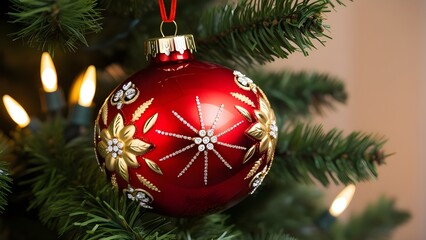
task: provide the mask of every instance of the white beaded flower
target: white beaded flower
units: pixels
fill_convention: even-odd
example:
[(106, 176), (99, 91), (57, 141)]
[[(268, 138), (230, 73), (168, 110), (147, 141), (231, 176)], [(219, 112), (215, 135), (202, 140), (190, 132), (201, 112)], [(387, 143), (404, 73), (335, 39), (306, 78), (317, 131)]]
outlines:
[(125, 189), (124, 192), (129, 199), (133, 201), (136, 201), (140, 206), (148, 209), (152, 209), (152, 208), (149, 204), (153, 202), (153, 198), (149, 193), (142, 189), (134, 189), (133, 187), (129, 186), (128, 189)]
[(117, 106), (117, 109), (121, 109), (123, 106), (123, 104), (128, 104), (132, 103), (136, 100), (139, 95), (139, 91), (132, 82), (127, 82), (129, 83), (124, 84), (121, 89), (120, 89), (116, 92), (114, 94), (111, 98), (111, 103), (113, 106)]

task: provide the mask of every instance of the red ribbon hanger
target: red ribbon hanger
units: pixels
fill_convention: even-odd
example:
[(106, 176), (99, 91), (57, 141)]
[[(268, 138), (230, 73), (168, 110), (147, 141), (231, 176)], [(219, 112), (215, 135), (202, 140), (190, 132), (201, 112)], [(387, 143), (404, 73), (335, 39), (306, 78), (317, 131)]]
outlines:
[(176, 12), (176, 10), (177, 0), (171, 0), (170, 14), (168, 18), (167, 13), (165, 7), (164, 0), (158, 0), (159, 4), (161, 17), (163, 22), (173, 22), (175, 18)]

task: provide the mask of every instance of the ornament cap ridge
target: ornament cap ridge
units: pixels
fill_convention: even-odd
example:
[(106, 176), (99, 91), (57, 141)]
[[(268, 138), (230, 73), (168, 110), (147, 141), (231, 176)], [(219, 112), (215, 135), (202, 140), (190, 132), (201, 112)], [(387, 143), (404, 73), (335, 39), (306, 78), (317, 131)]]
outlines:
[(187, 34), (183, 35), (177, 35), (154, 38), (149, 39), (145, 41), (144, 45), (145, 49), (145, 54), (148, 59), (149, 54), (153, 57), (155, 57), (159, 54), (165, 54), (169, 56), (171, 52), (178, 52), (182, 54), (187, 50), (191, 52), (196, 51), (196, 47), (194, 38), (192, 34)]

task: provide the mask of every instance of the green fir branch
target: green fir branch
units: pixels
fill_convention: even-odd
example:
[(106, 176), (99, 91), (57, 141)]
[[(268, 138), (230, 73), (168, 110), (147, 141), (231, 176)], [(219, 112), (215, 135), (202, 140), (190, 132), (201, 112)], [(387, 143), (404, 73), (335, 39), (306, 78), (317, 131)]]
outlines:
[(21, 24), (22, 28), (14, 34), (15, 39), (25, 39), (30, 46), (36, 45), (42, 50), (46, 49), (53, 54), (54, 50), (57, 46), (73, 51), (77, 48), (77, 43), (88, 45), (86, 38), (87, 34), (99, 32), (102, 28), (100, 22), (101, 18), (99, 10), (96, 8), (97, 0), (81, 0), (77, 1), (61, 0), (10, 0), (13, 5), (12, 10), (9, 15), (14, 19), (12, 23)]
[(0, 133), (0, 214), (4, 211), (6, 206), (8, 202), (8, 196), (11, 192), (11, 189), (12, 179), (9, 173), (8, 164), (4, 161), (5, 159), (5, 155), (9, 153), (9, 150), (8, 141), (4, 135)]
[(345, 103), (348, 95), (345, 91), (343, 82), (326, 74), (301, 72), (291, 72), (269, 73), (265, 73), (258, 71), (249, 74), (266, 94), (271, 104), (278, 119), (279, 125), (282, 125), (284, 119), (289, 117), (293, 119), (301, 116), (305, 116), (311, 113), (323, 114), (324, 108), (334, 108), (334, 102)]
[(295, 126), (289, 126), (280, 134), (277, 147), (272, 173), (275, 178), (292, 179), (303, 182), (309, 182), (314, 178), (326, 186), (331, 180), (336, 184), (340, 182), (346, 184), (367, 180), (377, 176), (376, 166), (384, 164), (384, 161), (387, 156), (382, 149), (383, 145), (385, 141), (360, 132), (354, 132), (344, 137), (342, 131), (334, 129), (328, 132), (324, 131), (321, 125), (311, 125), (297, 122)]
[(341, 239), (351, 240), (366, 239), (384, 240), (389, 239), (392, 232), (395, 228), (403, 224), (409, 220), (410, 215), (407, 211), (396, 209), (394, 200), (389, 199), (385, 197), (381, 197), (378, 201), (368, 206), (360, 215), (351, 217), (348, 223), (344, 227), (343, 235), (345, 236)]
[(29, 179), (25, 182), (30, 185), (34, 196), (31, 200), (30, 207), (38, 209), (40, 220), (46, 225), (71, 239), (172, 239), (174, 235), (166, 231), (159, 232), (165, 224), (166, 220), (157, 216), (155, 219), (144, 217), (144, 212), (140, 210), (136, 203), (130, 201), (126, 197), (111, 190), (110, 184), (106, 180), (105, 175), (101, 173), (94, 155), (92, 141), (85, 137), (75, 139), (67, 143), (63, 138), (63, 133), (67, 129), (62, 119), (44, 123), (39, 132), (22, 139), (25, 152), (29, 157), (28, 161), (29, 165), (26, 173)]
[(259, 63), (261, 64), (272, 61), (276, 58), (287, 58), (288, 55), (296, 51), (301, 51), (304, 55), (308, 55), (308, 49), (315, 48), (314, 41), (323, 44), (322, 38), (329, 38), (323, 33), (326, 27), (323, 23), (323, 14), (329, 11), (327, 7), (328, 3), (322, 0), (311, 1), (307, 0), (300, 1), (282, 0), (241, 0), (234, 6), (229, 4), (222, 8), (216, 8), (203, 14), (201, 21), (199, 37), (197, 41), (197, 44), (201, 57), (229, 65), (233, 62), (243, 66), (249, 66), (253, 63)]
[(8, 201), (8, 196), (11, 192), (11, 188), (12, 180), (8, 171), (7, 165), (2, 161), (0, 159), (0, 214), (4, 211)]
[(204, 216), (191, 218), (183, 218), (175, 219), (176, 232), (177, 239), (194, 240), (212, 239), (223, 240), (237, 239), (241, 234), (235, 227), (233, 224), (228, 223), (229, 216), (222, 214), (212, 214)]
[[(141, 239), (154, 239), (163, 240), (174, 239), (174, 235), (168, 232), (160, 233), (161, 229), (169, 223), (165, 218), (148, 213), (142, 210), (138, 205), (131, 202), (124, 196), (120, 193), (108, 187), (98, 192), (98, 196), (95, 196), (82, 187), (66, 190), (61, 195), (51, 208), (52, 213), (70, 213), (66, 219), (67, 223), (63, 224), (59, 232), (66, 235), (70, 239), (85, 239), (89, 240), (102, 239), (121, 239), (126, 240)], [(73, 202), (68, 200), (73, 198)]]

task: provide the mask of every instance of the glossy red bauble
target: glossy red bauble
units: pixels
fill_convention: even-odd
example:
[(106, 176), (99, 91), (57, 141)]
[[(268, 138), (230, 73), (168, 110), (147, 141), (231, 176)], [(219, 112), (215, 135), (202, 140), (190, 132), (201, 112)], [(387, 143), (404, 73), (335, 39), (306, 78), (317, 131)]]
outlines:
[(218, 65), (193, 60), (190, 52), (186, 49), (183, 53), (175, 52), (169, 55), (158, 54), (149, 67), (136, 73), (118, 86), (106, 100), (100, 111), (96, 124), (95, 142), (100, 166), (104, 168), (113, 185), (123, 190), (127, 197), (137, 202), (142, 206), (165, 215), (183, 217), (215, 212), (232, 206), (254, 191), (260, 184), (271, 167), (277, 136), (277, 128), (274, 114), (263, 92), (247, 77), (237, 71), (233, 71)]

